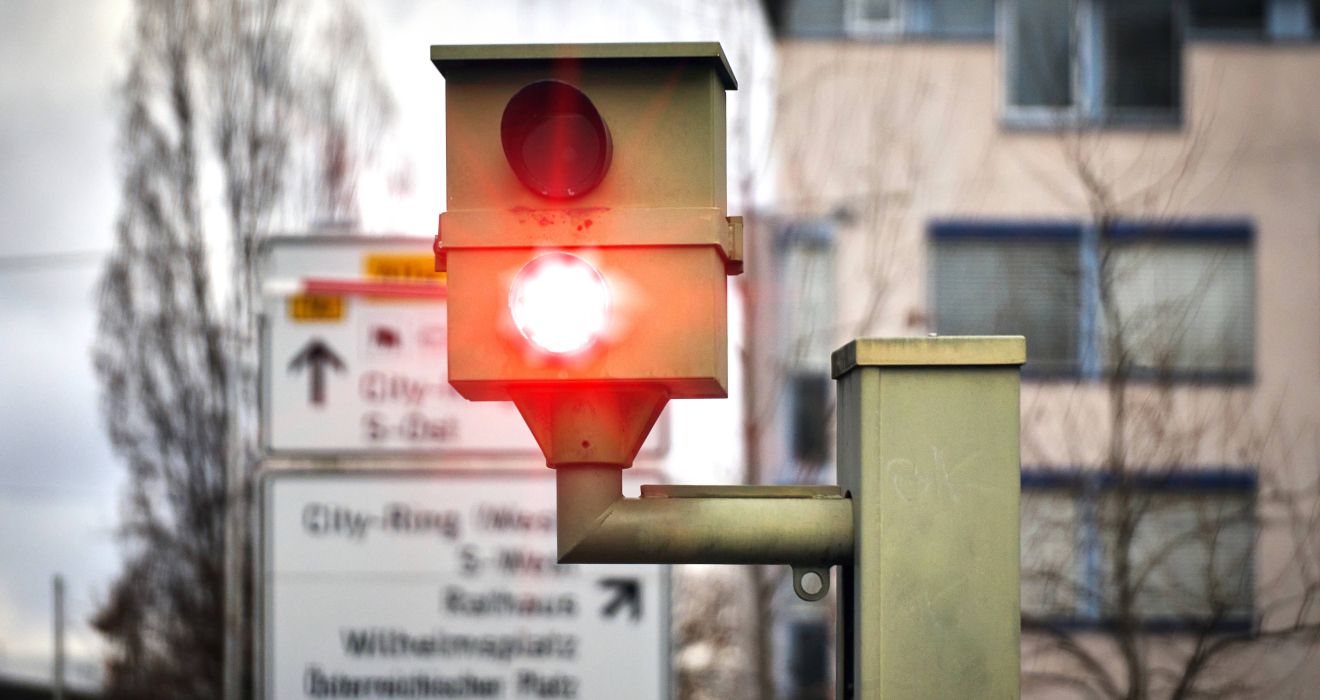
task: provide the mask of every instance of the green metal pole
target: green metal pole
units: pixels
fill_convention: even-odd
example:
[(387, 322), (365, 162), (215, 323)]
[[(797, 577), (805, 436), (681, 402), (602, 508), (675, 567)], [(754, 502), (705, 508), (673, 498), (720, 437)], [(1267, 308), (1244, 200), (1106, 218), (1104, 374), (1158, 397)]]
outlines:
[(838, 479), (853, 501), (856, 538), (853, 565), (842, 568), (839, 587), (838, 700), (914, 700), (930, 698), (977, 698), (1014, 699), (1020, 697), (1019, 594), (1019, 366), (1026, 358), (1022, 337), (934, 337), (856, 340), (833, 354), (833, 372), (838, 388)]

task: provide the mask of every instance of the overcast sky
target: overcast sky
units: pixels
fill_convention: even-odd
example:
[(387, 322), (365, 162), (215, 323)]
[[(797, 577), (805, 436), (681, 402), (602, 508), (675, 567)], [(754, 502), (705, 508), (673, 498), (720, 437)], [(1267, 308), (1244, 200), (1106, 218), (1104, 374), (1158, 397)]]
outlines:
[(0, 558), (0, 670), (25, 676), (47, 672), (50, 643), (51, 575), (62, 571), (67, 581), (71, 655), (86, 659), (95, 648), (84, 622), (117, 563), (112, 538), (122, 474), (113, 461), (99, 422), (89, 348), (95, 321), (91, 294), (100, 263), (97, 254), (48, 261), (17, 257), (34, 254), (108, 251), (116, 200), (109, 87), (122, 66), (119, 49), (129, 6), (125, 0), (53, 3), (28, 0), (0, 2), (0, 339)]
[[(51, 646), (51, 576), (58, 572), (66, 578), (72, 681), (86, 683), (99, 653), (99, 641), (85, 624), (118, 569), (119, 553), (113, 536), (124, 477), (106, 442), (97, 407), (98, 390), (89, 362), (95, 319), (93, 294), (101, 254), (110, 248), (117, 201), (112, 88), (123, 69), (130, 0), (5, 0), (0, 3), (0, 675), (48, 678)], [(388, 156), (411, 167), (415, 191), (406, 201), (390, 200), (370, 191), (363, 193), (364, 225), (368, 230), (430, 236), (443, 203), (442, 81), (427, 59), (430, 44), (679, 40), (722, 40), (744, 89), (734, 99), (744, 99), (768, 84), (773, 61), (764, 28), (746, 23), (747, 15), (695, 0), (626, 3), (607, 0), (466, 0), (450, 2), (387, 0), (367, 7), (381, 61), (399, 103), (399, 120)], [(674, 410), (671, 473), (680, 482), (729, 482), (738, 478), (738, 406), (736, 401), (683, 403)], [(735, 43), (750, 40), (759, 74), (741, 63)], [(757, 142), (764, 143), (768, 123), (762, 115), (753, 123)], [(757, 114), (768, 115), (770, 92), (762, 89)], [(741, 213), (741, 204), (731, 191), (731, 214)], [(729, 339), (738, 338), (736, 308)], [(731, 179), (740, 158), (731, 152)]]

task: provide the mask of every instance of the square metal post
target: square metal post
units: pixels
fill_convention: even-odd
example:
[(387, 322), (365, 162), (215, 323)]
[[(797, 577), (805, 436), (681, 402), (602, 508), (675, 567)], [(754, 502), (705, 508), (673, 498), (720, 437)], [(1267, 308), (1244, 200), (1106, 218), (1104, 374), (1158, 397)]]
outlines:
[(1019, 366), (1026, 360), (1022, 336), (859, 339), (833, 353), (832, 372), (838, 387), (838, 483), (853, 498), (855, 565), (840, 569), (838, 700), (909, 700), (939, 698), (1015, 700), (1020, 697), (1019, 530)]

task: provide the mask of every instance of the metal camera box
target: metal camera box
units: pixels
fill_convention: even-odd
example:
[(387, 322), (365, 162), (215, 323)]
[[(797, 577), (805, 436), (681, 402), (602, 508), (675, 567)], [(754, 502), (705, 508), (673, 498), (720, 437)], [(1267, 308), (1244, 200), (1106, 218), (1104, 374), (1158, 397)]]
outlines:
[[(725, 91), (737, 86), (718, 43), (484, 46), (432, 46), (432, 61), (446, 79), (447, 210), (441, 217), (436, 263), (449, 274), (449, 382), (471, 400), (509, 400), (509, 387), (557, 382), (661, 386), (673, 399), (727, 396), (726, 279), (741, 270), (741, 221), (726, 217)], [(580, 324), (584, 315), (602, 319), (578, 345), (546, 349), (515, 312), (524, 291), (516, 288), (529, 263), (551, 253), (567, 253), (561, 260), (594, 274), (603, 288), (601, 310), (579, 313), (569, 301), (558, 309), (566, 324)], [(529, 306), (545, 308), (527, 292)]]

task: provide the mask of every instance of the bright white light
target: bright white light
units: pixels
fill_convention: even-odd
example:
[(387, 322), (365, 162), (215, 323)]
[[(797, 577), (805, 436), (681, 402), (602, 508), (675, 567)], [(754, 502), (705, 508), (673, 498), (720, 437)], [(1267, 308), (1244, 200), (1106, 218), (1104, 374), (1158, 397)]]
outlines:
[(582, 350), (591, 344), (605, 329), (611, 305), (609, 289), (599, 271), (582, 258), (566, 253), (547, 253), (528, 262), (516, 276), (510, 289), (509, 304), (515, 323), (524, 337), (548, 352), (562, 354)]

